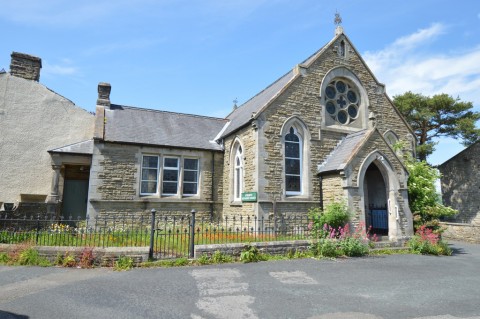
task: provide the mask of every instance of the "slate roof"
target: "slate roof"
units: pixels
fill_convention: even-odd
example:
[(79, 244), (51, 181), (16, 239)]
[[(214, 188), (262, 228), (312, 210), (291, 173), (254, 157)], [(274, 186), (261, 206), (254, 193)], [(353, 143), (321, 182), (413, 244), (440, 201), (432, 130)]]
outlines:
[(222, 150), (222, 146), (213, 141), (217, 135), (227, 123), (226, 119), (217, 118), (187, 114), (146, 109), (112, 104), (110, 108), (105, 108), (105, 132), (104, 141), (155, 145), (197, 149), (216, 150)]
[(345, 168), (345, 167), (356, 152), (363, 144), (363, 143), (372, 131), (367, 130), (363, 130), (358, 132), (347, 135), (337, 146), (326, 158), (324, 162), (318, 166), (318, 173), (322, 173), (335, 171), (339, 171)]
[[(222, 137), (226, 136), (245, 125), (261, 111), (264, 107), (284, 90), (292, 80), (294, 80), (297, 75), (293, 70), (291, 70), (259, 93), (230, 113), (226, 118), (231, 121), (229, 125), (222, 134)], [(334, 42), (337, 37), (334, 37), (331, 41), (306, 59), (300, 65), (308, 67), (330, 44)]]
[(85, 155), (92, 155), (93, 153), (93, 147), (94, 145), (93, 140), (87, 140), (85, 141), (84, 141), (68, 145), (50, 150), (47, 152), (54, 153), (74, 154)]
[(227, 119), (231, 121), (229, 125), (222, 135), (222, 136), (226, 136), (238, 129), (244, 125), (249, 122), (252, 117), (252, 113), (256, 113), (265, 105), (271, 100), (293, 79), (295, 75), (292, 70), (280, 78), (272, 84), (266, 88), (246, 102), (240, 106), (227, 116)]

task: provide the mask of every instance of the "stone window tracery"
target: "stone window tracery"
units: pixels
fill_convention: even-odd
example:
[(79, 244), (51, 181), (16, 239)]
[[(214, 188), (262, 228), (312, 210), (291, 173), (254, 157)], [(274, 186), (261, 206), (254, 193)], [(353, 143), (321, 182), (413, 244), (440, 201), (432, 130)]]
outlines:
[(360, 94), (357, 88), (351, 83), (343, 79), (334, 79), (325, 87), (326, 113), (334, 119), (334, 120), (342, 125), (348, 125), (358, 119), (360, 111)]

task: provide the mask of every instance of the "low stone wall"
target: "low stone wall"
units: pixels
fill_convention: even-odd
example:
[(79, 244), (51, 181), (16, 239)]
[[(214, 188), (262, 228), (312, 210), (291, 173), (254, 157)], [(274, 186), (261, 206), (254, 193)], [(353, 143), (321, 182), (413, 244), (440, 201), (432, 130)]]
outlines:
[[(97, 265), (109, 267), (113, 266), (114, 262), (121, 256), (131, 257), (136, 265), (148, 261), (149, 247), (120, 247), (98, 248), (94, 247), (92, 251), (94, 259), (94, 264)], [(54, 262), (59, 254), (65, 256), (66, 254), (74, 256), (77, 262), (80, 261), (80, 258), (85, 247), (47, 246), (33, 246), (39, 253), (40, 256), (45, 257), (51, 261)], [(0, 252), (7, 252), (17, 249), (18, 245), (0, 244)]]
[(457, 240), (475, 243), (480, 243), (480, 226), (476, 225), (467, 224), (459, 223), (449, 223), (445, 222), (440, 224), (447, 227), (446, 231), (441, 236), (446, 239)]
[(311, 245), (311, 240), (296, 240), (292, 241), (270, 242), (235, 243), (227, 244), (195, 245), (194, 258), (198, 258), (205, 254), (211, 257), (217, 250), (225, 254), (238, 257), (245, 248), (249, 246), (256, 246), (261, 252), (276, 255), (283, 255), (294, 251), (302, 252), (308, 250)]

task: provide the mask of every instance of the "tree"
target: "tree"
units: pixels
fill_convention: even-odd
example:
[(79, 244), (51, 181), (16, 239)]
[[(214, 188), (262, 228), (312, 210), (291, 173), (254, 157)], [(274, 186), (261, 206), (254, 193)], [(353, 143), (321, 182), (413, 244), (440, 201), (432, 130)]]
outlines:
[(439, 195), (436, 191), (435, 185), (435, 181), (440, 178), (440, 174), (438, 170), (432, 167), (426, 161), (418, 161), (413, 158), (409, 158), (405, 163), (409, 173), (408, 184), (409, 205), (414, 217), (414, 225), (415, 229), (419, 229), (423, 225), (431, 229), (436, 232), (441, 232), (442, 230), (439, 225), (439, 221), (441, 217), (447, 217), (455, 215), (458, 211), (443, 205)]
[(427, 156), (434, 152), (436, 143), (435, 139), (442, 137), (450, 137), (461, 140), (461, 142), (464, 146), (468, 146), (480, 139), (480, 129), (476, 128), (475, 124), (480, 118), (480, 112), (476, 112), (472, 110), (473, 106), (472, 102), (466, 102), (462, 101), (457, 97), (456, 99), (446, 94), (439, 94), (431, 97), (409, 92), (400, 95), (394, 96), (393, 101), (396, 106), (403, 115), (414, 131), (417, 138), (417, 155), (420, 160), (426, 160)]

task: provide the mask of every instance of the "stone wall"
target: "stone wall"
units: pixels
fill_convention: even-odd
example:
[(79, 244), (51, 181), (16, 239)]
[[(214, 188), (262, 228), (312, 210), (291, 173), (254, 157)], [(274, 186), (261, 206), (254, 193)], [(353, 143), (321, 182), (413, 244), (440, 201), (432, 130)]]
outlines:
[(225, 216), (232, 215), (249, 215), (256, 214), (256, 203), (246, 202), (233, 202), (233, 182), (234, 158), (235, 154), (232, 154), (232, 148), (236, 140), (240, 141), (243, 151), (243, 171), (244, 175), (243, 184), (243, 192), (258, 192), (257, 182), (258, 178), (256, 164), (257, 156), (258, 155), (254, 129), (250, 127), (245, 127), (234, 134), (228, 137), (224, 141), (224, 147), (223, 182), (224, 187), (223, 196), (223, 212)]
[(475, 243), (480, 243), (480, 225), (465, 224), (457, 223), (441, 223), (441, 225), (446, 226), (446, 230), (441, 236), (446, 239), (463, 241)]
[(243, 243), (223, 244), (199, 245), (195, 245), (194, 252), (194, 258), (198, 258), (203, 255), (212, 256), (217, 250), (224, 254), (239, 257), (242, 251), (250, 246), (256, 247), (261, 253), (266, 253), (274, 255), (285, 255), (291, 253), (308, 251), (311, 245), (311, 241), (307, 240), (297, 240), (295, 241), (264, 242), (255, 242), (247, 244)]
[(442, 195), (444, 204), (457, 210), (460, 212), (453, 218), (448, 221), (459, 223), (468, 223), (473, 225), (480, 226), (480, 142), (477, 143), (466, 149), (438, 167), (442, 175), (441, 180)]
[[(119, 257), (124, 256), (132, 258), (135, 265), (148, 261), (149, 247), (115, 247), (101, 248), (95, 247), (91, 249), (94, 259), (94, 266), (113, 267), (115, 262)], [(70, 247), (48, 246), (35, 246), (31, 248), (38, 250), (40, 257), (46, 257), (50, 262), (54, 263), (58, 255), (64, 256), (69, 255), (75, 258), (77, 263), (79, 262), (82, 254), (86, 247)], [(0, 244), (0, 252), (9, 252), (16, 249), (16, 245)]]
[[(95, 145), (90, 178), (89, 201), (88, 215), (92, 217), (97, 216), (111, 216), (124, 213), (133, 214), (150, 214), (151, 209), (157, 210), (159, 214), (180, 215), (189, 214), (193, 208), (202, 216), (219, 216), (222, 212), (221, 200), (223, 191), (223, 154), (218, 152), (131, 145), (97, 142)], [(183, 196), (179, 194), (171, 196), (157, 195), (140, 195), (140, 182), (142, 154), (163, 156), (190, 157), (199, 158), (198, 196)], [(214, 178), (212, 182), (212, 169), (215, 169)], [(181, 188), (181, 179), (179, 178), (179, 188)], [(216, 163), (212, 167), (212, 159)], [(161, 183), (160, 176), (157, 182)], [(161, 177), (161, 164), (159, 173)]]

